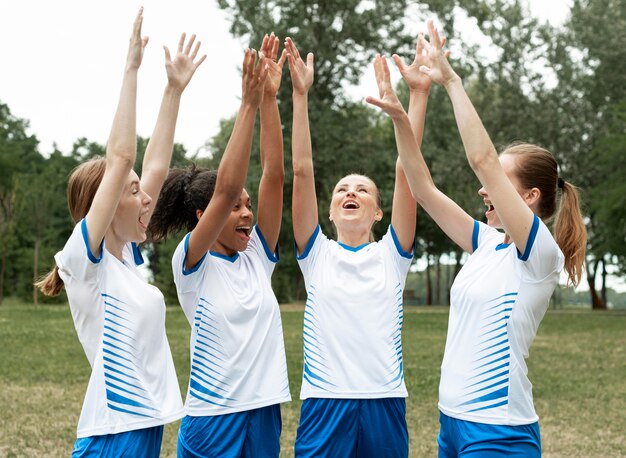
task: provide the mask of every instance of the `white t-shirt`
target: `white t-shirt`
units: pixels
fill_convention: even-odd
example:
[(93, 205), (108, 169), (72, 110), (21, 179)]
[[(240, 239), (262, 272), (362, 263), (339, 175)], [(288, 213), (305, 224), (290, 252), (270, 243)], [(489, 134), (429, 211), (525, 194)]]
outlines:
[(316, 398), (370, 399), (375, 398), (406, 397), (407, 393), (404, 381), (401, 334), (403, 315), (402, 297), (407, 273), (412, 261), (412, 254), (402, 251), (392, 226), (379, 242), (370, 243), (354, 248), (326, 238), (318, 225), (298, 261), (304, 277), (307, 293), (304, 321), (304, 363), (301, 399)]
[(564, 264), (564, 257), (547, 227), (536, 215), (524, 253), (520, 254), (514, 244), (503, 245), (503, 233), (482, 223), (475, 222), (473, 236), (474, 251), (457, 276), (451, 290), (451, 303), (447, 338), (441, 373), (439, 392), (439, 408), (444, 414), (457, 419), (490, 424), (513, 425), (531, 424), (538, 420), (532, 401), (532, 386), (528, 378), (525, 361), (541, 320), (544, 315)]
[(123, 250), (123, 263), (102, 247), (100, 258), (96, 258), (89, 248), (87, 228), (84, 218), (75, 227), (63, 250), (56, 254), (55, 259), (66, 288), (71, 311), (77, 333), (92, 370), (77, 430), (78, 438), (97, 435), (112, 434), (162, 425), (180, 419), (184, 413), (180, 391), (165, 329), (165, 305), (162, 293), (143, 278), (137, 267), (143, 260), (135, 244), (127, 244)]
[(179, 244), (171, 261), (179, 300), (192, 329), (190, 346), (191, 364), (190, 380), (185, 405), (186, 413), (191, 416), (212, 416), (244, 411), (290, 401), (288, 378), (281, 319), (278, 303), (271, 287), (271, 275), (278, 258), (268, 247), (259, 229), (255, 226), (246, 250), (230, 257), (209, 251), (193, 269), (185, 270), (185, 260), (190, 233)]

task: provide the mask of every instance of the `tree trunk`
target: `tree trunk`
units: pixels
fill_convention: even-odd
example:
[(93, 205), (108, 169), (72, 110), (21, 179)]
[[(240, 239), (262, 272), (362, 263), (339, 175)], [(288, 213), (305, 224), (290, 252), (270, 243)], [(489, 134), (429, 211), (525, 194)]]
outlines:
[(601, 259), (597, 259), (594, 263), (593, 269), (589, 269), (589, 265), (587, 262), (587, 278), (589, 289), (591, 296), (592, 310), (605, 310), (606, 306), (597, 292), (595, 286), (595, 281), (596, 273)]
[(606, 308), (608, 303), (607, 296), (607, 290), (606, 283), (607, 275), (606, 264), (606, 260), (604, 257), (602, 260), (602, 273), (601, 294), (601, 298), (605, 308)]
[(426, 279), (426, 301), (426, 305), (432, 305), (433, 303), (431, 278), (430, 265), (430, 257), (431, 256), (427, 255)]
[(6, 254), (7, 250), (5, 249), (2, 253), (2, 257), (0, 265), (0, 304), (2, 304), (3, 300), (4, 283), (6, 267), (6, 260), (7, 256)]
[(37, 282), (38, 276), (38, 267), (40, 242), (40, 238), (36, 238), (35, 241), (34, 251), (33, 268), (33, 303), (36, 308), (38, 305), (38, 289), (35, 285), (36, 280)]
[(441, 304), (441, 256), (440, 256), (436, 258), (435, 257), (436, 267), (435, 274), (436, 278), (435, 301), (436, 306)]

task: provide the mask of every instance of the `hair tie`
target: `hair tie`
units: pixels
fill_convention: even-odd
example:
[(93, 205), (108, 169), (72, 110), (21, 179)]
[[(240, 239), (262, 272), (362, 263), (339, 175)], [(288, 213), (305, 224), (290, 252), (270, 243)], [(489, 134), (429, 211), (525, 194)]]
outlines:
[(565, 185), (565, 181), (560, 177), (558, 177), (558, 179), (557, 184), (558, 188), (563, 189)]

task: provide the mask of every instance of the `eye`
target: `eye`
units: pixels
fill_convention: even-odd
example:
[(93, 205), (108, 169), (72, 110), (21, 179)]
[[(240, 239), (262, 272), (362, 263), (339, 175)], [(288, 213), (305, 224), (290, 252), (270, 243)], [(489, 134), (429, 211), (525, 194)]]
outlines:
[(139, 189), (137, 188), (132, 188), (131, 193), (132, 191), (132, 195), (135, 195), (139, 193)]
[(369, 193), (369, 191), (365, 188), (359, 188), (358, 191), (360, 192)]

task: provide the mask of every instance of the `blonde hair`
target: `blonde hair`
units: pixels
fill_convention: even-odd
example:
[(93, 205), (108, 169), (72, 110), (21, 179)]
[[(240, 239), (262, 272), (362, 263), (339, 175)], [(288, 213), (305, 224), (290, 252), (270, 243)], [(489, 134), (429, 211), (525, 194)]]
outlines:
[[(557, 243), (565, 257), (565, 269), (568, 275), (568, 282), (575, 286), (579, 284), (583, 270), (587, 239), (587, 234), (580, 207), (579, 193), (576, 187), (559, 177), (557, 163), (554, 157), (548, 150), (532, 144), (521, 143), (511, 145), (504, 150), (501, 155), (509, 154), (515, 156), (515, 173), (522, 186), (527, 189), (538, 188), (540, 192), (538, 207), (538, 215), (542, 220), (549, 221), (553, 219), (553, 232)], [(557, 198), (559, 188), (561, 192), (561, 197)]]
[[(106, 163), (105, 158), (99, 157), (85, 162), (76, 167), (72, 172), (68, 181), (67, 196), (69, 209), (73, 222), (76, 224), (87, 215), (95, 195), (104, 175)], [(53, 269), (47, 274), (40, 278), (35, 284), (46, 296), (57, 296), (63, 288), (64, 284), (58, 272), (58, 266), (55, 265)]]

